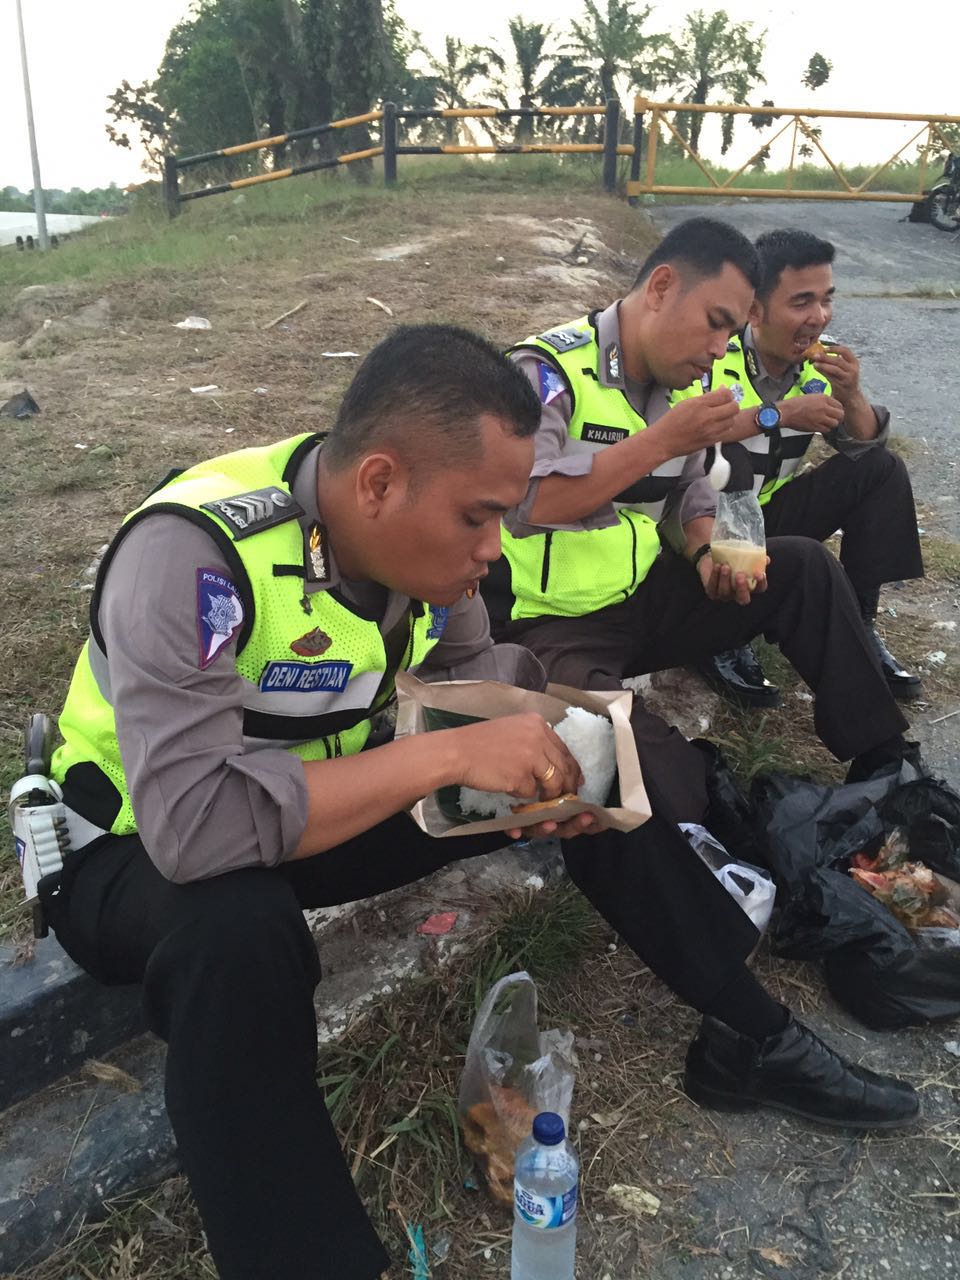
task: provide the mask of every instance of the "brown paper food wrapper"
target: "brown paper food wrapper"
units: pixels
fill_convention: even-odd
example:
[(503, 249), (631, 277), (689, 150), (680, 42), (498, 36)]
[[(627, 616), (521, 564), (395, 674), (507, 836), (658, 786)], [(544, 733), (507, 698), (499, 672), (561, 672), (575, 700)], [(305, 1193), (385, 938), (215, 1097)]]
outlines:
[(651, 810), (643, 781), (630, 717), (633, 695), (631, 691), (585, 691), (551, 683), (544, 694), (493, 681), (460, 681), (425, 683), (408, 674), (398, 674), (396, 681), (398, 700), (396, 738), (532, 711), (541, 715), (552, 726), (561, 722), (569, 706), (577, 706), (610, 719), (615, 730), (617, 774), (611, 797), (616, 803), (609, 807), (590, 804), (575, 798), (548, 810), (470, 821), (459, 811), (459, 785), (447, 787), (424, 798), (409, 811), (419, 827), (433, 837), (459, 836), (533, 826), (546, 820), (563, 822), (587, 810), (599, 816), (607, 827), (626, 832), (634, 829), (650, 818)]

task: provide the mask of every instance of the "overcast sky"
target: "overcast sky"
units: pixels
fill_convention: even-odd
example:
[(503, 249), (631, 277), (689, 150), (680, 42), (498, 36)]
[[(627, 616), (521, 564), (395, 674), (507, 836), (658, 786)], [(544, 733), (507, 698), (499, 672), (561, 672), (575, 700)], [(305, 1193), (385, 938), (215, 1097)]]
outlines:
[[(956, 60), (960, 26), (960, 11), (947, 0), (856, 0), (820, 6), (785, 3), (775, 8), (764, 0), (738, 0), (725, 6), (705, 0), (698, 6), (708, 10), (725, 7), (736, 17), (768, 31), (764, 67), (767, 84), (753, 97), (789, 107), (815, 103), (830, 108), (960, 114)], [(112, 146), (104, 132), (106, 98), (125, 78), (135, 85), (155, 74), (169, 29), (190, 10), (189, 0), (22, 0), (42, 177), (45, 187), (91, 187), (142, 180), (139, 155)], [(471, 42), (507, 41), (506, 18), (521, 11), (526, 20), (551, 23), (558, 32), (569, 18), (583, 16), (582, 0), (488, 0), (481, 6), (439, 6), (436, 0), (398, 0), (399, 13), (435, 49), (448, 32)], [(32, 187), (17, 38), (15, 0), (0, 0), (0, 186)], [(882, 161), (909, 136), (901, 126), (839, 121), (825, 126), (824, 140), (831, 154), (842, 160)], [(835, 65), (831, 81), (814, 96), (800, 85), (800, 77), (812, 52), (822, 51)], [(650, 19), (651, 30), (674, 28), (697, 0), (688, 5), (659, 4)], [(752, 130), (742, 130), (743, 144), (753, 148), (759, 140)]]

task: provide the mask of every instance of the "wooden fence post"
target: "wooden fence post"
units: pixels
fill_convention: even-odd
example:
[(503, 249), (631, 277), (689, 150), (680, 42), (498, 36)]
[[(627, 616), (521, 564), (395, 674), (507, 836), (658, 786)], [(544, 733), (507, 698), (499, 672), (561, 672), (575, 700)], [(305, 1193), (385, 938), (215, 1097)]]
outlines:
[(617, 171), (617, 153), (619, 126), (620, 106), (618, 98), (608, 98), (606, 102), (603, 149), (603, 185), (606, 191), (611, 192), (615, 191)]
[(179, 174), (176, 155), (165, 154), (163, 164), (163, 190), (165, 203), (168, 215), (171, 219), (177, 217), (180, 211), (179, 192)]
[[(643, 131), (644, 125), (643, 112), (637, 108), (640, 103), (635, 103), (633, 130), (633, 152), (630, 165), (630, 180), (634, 182), (639, 181), (641, 169), (641, 155), (643, 139)], [(635, 206), (639, 204), (639, 196), (628, 196), (628, 205)]]
[(396, 183), (397, 169), (397, 131), (396, 104), (386, 101), (383, 105), (383, 114), (381, 123), (382, 131), (383, 163), (384, 180), (386, 185), (391, 186)]

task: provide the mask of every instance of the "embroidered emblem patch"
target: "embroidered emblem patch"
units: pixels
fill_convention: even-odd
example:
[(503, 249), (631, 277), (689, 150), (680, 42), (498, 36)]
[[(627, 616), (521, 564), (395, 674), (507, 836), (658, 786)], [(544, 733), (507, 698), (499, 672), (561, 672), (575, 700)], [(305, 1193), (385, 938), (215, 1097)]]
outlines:
[(317, 522), (313, 522), (305, 534), (305, 559), (308, 572), (308, 580), (315, 582), (330, 582), (330, 567), (329, 540), (325, 527)]
[(259, 689), (263, 692), (325, 692), (342, 693), (347, 685), (353, 666), (351, 662), (334, 660), (317, 663), (310, 663), (290, 661), (273, 661), (266, 666), (259, 682)]
[(825, 392), (827, 385), (825, 381), (818, 379), (810, 379), (801, 385), (801, 392), (806, 395), (813, 394), (821, 394)]
[(427, 639), (439, 639), (442, 635), (447, 623), (449, 612), (448, 607), (430, 605), (431, 623), (427, 633)]
[(737, 383), (730, 386), (730, 390), (734, 400), (738, 404), (742, 403), (745, 395), (745, 391), (742, 385)]
[(219, 572), (208, 568), (197, 568), (197, 624), (199, 643), (199, 666), (201, 670), (206, 669), (234, 636), (242, 625), (244, 614), (238, 590), (234, 584)]
[(560, 396), (566, 393), (567, 389), (561, 377), (557, 371), (543, 362), (539, 362), (538, 367), (540, 400), (542, 404), (548, 405)]
[(320, 656), (330, 648), (333, 643), (332, 639), (319, 628), (315, 628), (292, 642), (289, 647), (293, 652), (305, 657), (313, 657)]
[(557, 329), (540, 335), (541, 340), (551, 346), (558, 352), (569, 351), (587, 345), (591, 340), (590, 332), (584, 332), (575, 327)]
[(227, 524), (236, 541), (304, 514), (301, 507), (289, 493), (276, 487), (269, 487), (201, 504), (203, 508), (217, 516)]

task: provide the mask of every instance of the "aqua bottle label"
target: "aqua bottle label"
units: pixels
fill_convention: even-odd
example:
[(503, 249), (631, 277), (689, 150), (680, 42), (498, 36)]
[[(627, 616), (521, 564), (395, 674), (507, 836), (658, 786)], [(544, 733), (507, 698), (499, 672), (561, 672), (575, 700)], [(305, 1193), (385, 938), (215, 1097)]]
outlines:
[(515, 1184), (515, 1201), (517, 1212), (524, 1222), (534, 1227), (547, 1229), (565, 1226), (575, 1218), (577, 1210), (577, 1186), (575, 1185), (561, 1196), (547, 1196), (529, 1191), (519, 1184)]

